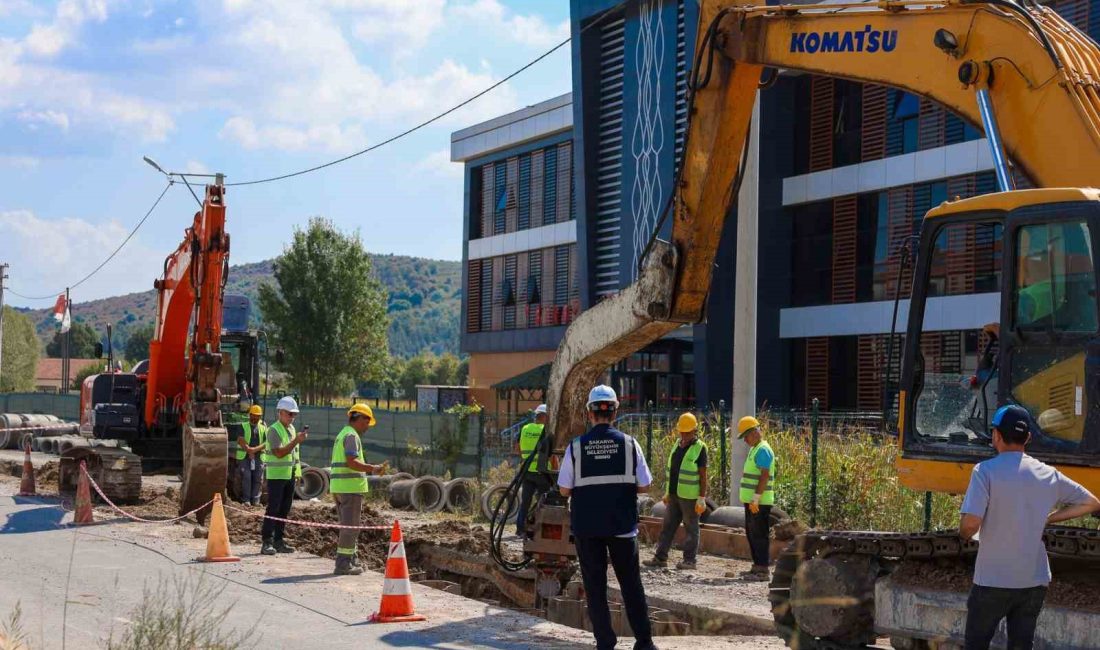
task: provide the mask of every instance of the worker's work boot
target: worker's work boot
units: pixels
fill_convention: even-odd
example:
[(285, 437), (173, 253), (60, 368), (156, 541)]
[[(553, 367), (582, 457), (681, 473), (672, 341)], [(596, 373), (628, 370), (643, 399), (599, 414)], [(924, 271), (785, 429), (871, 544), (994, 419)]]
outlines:
[(746, 581), (770, 581), (770, 569), (766, 566), (754, 566), (751, 569), (742, 573), (741, 578)]
[(296, 552), (294, 548), (285, 543), (285, 541), (281, 539), (276, 539), (273, 543), (274, 549), (279, 553), (291, 553)]
[(262, 547), (260, 552), (264, 555), (273, 555), (277, 552), (275, 548), (272, 544), (271, 540), (263, 540)]
[(655, 556), (651, 559), (643, 561), (643, 565), (648, 567), (661, 568), (667, 567), (667, 559), (658, 557)]
[(692, 560), (684, 559), (684, 560), (676, 564), (676, 568), (682, 570), (693, 570), (697, 568), (696, 562), (693, 558)]
[(352, 557), (348, 556), (340, 555), (337, 558), (334, 573), (336, 575), (359, 575), (363, 573), (364, 569), (361, 567), (354, 564)]

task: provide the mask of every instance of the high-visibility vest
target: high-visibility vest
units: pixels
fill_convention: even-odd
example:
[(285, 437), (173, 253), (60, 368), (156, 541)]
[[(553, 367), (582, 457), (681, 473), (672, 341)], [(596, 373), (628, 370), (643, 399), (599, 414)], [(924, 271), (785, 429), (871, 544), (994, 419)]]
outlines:
[(281, 458), (274, 455), (275, 449), (287, 446), (296, 434), (296, 430), (292, 424), (288, 430), (280, 421), (268, 427), (265, 446), (267, 450), (265, 456), (266, 470), (265, 475), (268, 480), (286, 480), (301, 477), (300, 456), (300, 446), (296, 446), (289, 454)]
[(772, 453), (773, 459), (765, 489), (761, 494), (760, 505), (774, 505), (774, 489), (773, 489), (777, 466), (777, 460), (769, 444), (762, 440), (750, 450), (745, 463), (739, 491), (741, 503), (750, 503), (756, 493), (756, 489), (763, 470), (756, 465), (755, 458), (758, 450), (765, 449)]
[[(527, 459), (536, 449), (538, 441), (543, 433), (544, 425), (536, 423), (528, 423), (521, 429), (519, 443), (521, 454), (521, 463)], [(533, 473), (537, 472), (537, 457), (529, 466), (528, 471)]]
[(695, 438), (683, 455), (679, 470), (677, 484), (673, 493), (670, 485), (673, 457), (679, 445), (674, 445), (670, 452), (668, 462), (668, 472), (666, 478), (666, 495), (672, 494), (683, 499), (697, 499), (700, 494), (700, 481), (698, 459), (703, 450), (707, 449), (706, 445), (702, 440)]
[(354, 439), (357, 452), (357, 459), (363, 463), (363, 455), (361, 439), (356, 431), (350, 426), (345, 426), (336, 437), (333, 448), (330, 467), (331, 468), (330, 493), (337, 494), (366, 494), (369, 490), (368, 481), (365, 472), (355, 470), (348, 467), (345, 449), (345, 441), (349, 436)]
[[(252, 427), (250, 422), (243, 422), (243, 438), (248, 446), (254, 446), (252, 443)], [(266, 436), (266, 426), (262, 421), (257, 423), (257, 429), (259, 444), (264, 445)], [(241, 461), (245, 459), (247, 454), (245, 450), (238, 445), (236, 452), (236, 460)]]

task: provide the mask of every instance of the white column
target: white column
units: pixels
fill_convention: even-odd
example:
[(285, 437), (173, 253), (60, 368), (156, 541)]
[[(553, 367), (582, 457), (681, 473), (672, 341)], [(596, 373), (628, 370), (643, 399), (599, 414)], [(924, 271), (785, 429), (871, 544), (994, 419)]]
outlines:
[(732, 399), (730, 455), (730, 504), (739, 504), (738, 492), (748, 448), (745, 443), (736, 439), (737, 421), (745, 415), (755, 415), (756, 401), (756, 337), (757, 315), (759, 153), (760, 113), (760, 98), (758, 93), (754, 106), (737, 207), (737, 244), (735, 275), (735, 315), (733, 349), (733, 394)]

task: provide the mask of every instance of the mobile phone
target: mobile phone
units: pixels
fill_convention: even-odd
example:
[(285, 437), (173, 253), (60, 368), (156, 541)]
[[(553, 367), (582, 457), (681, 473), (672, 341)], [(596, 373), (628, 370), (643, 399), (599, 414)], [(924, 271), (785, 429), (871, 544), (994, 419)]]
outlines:
[(302, 430), (304, 431), (308, 431), (310, 427), (309, 425), (305, 425)]

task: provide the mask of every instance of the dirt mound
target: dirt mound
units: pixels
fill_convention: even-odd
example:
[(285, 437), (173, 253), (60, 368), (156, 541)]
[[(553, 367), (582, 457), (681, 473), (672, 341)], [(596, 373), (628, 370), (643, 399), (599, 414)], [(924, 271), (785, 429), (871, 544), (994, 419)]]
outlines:
[(441, 546), (465, 553), (476, 555), (484, 555), (488, 553), (490, 542), (488, 534), (485, 530), (459, 521), (447, 520), (427, 525), (411, 530), (406, 536), (406, 546), (413, 554), (423, 545)]
[[(930, 589), (968, 593), (972, 585), (973, 573), (973, 564), (947, 560), (925, 562), (911, 561), (902, 563), (892, 574), (892, 579), (901, 584)], [(1046, 605), (1096, 612), (1100, 612), (1100, 602), (1096, 598), (1095, 588), (1097, 577), (1095, 570), (1078, 570), (1073, 571), (1055, 572), (1053, 580), (1049, 587), (1045, 602)]]
[[(35, 469), (36, 491), (46, 493), (56, 493), (58, 489), (59, 475), (59, 466), (57, 461), (49, 461), (42, 466)], [(23, 468), (23, 461), (0, 460), (0, 475), (8, 475), (18, 478), (22, 478)]]

